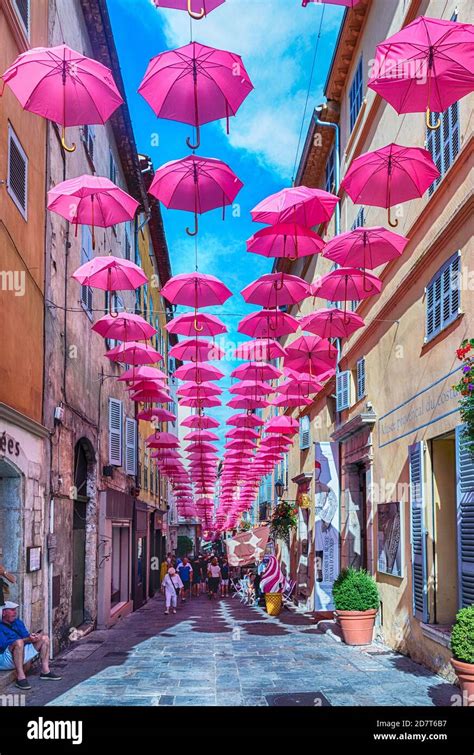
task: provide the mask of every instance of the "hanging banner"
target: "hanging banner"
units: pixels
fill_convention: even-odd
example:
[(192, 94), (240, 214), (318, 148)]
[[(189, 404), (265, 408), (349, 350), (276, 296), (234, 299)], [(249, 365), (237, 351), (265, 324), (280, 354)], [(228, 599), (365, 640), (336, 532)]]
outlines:
[(340, 518), (339, 495), (339, 468), (338, 443), (324, 442), (315, 442), (315, 571), (315, 610), (324, 611), (333, 610), (332, 589), (333, 584), (339, 573), (340, 567)]

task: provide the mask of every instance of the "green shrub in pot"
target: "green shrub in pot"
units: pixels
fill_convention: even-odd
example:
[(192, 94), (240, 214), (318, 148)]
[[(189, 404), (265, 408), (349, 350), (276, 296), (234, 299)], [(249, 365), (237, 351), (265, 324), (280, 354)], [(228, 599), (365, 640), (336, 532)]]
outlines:
[(469, 664), (474, 664), (474, 605), (462, 609), (457, 613), (455, 623), (452, 629), (451, 638), (451, 648), (454, 658), (459, 661)]
[(356, 569), (350, 567), (342, 569), (333, 586), (333, 599), (335, 607), (337, 611), (360, 611), (375, 610), (379, 608), (380, 602), (377, 586), (373, 577), (365, 569)]

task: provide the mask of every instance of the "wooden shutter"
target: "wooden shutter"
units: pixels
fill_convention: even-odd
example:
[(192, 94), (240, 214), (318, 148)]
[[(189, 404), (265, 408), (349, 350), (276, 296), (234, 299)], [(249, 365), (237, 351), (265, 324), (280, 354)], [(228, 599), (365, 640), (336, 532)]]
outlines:
[(424, 495), (424, 445), (422, 441), (409, 446), (410, 509), (412, 568), (412, 583), (413, 613), (424, 622), (428, 622), (428, 603), (427, 584), (426, 537)]
[(120, 466), (122, 465), (122, 424), (123, 420), (122, 401), (113, 398), (109, 398), (109, 465)]
[[(83, 225), (82, 228), (81, 264), (81, 265), (91, 260), (93, 256), (92, 243), (92, 235), (89, 226)], [(92, 298), (93, 295), (91, 287), (85, 286), (81, 286), (81, 301), (88, 312), (92, 312), (93, 301)]]
[(25, 219), (27, 219), (28, 178), (28, 159), (13, 129), (9, 125), (8, 134), (8, 164), (7, 189), (10, 196)]
[(441, 123), (439, 128), (435, 130), (427, 129), (426, 136), (426, 144), (436, 166), (440, 172), (440, 176), (433, 183), (429, 188), (429, 196), (433, 193), (459, 152), (460, 146), (459, 119), (459, 107), (458, 102), (456, 102), (442, 113), (432, 112), (432, 124), (440, 117)]
[(25, 33), (29, 38), (30, 30), (30, 0), (15, 0), (15, 6), (19, 17), (24, 28)]
[(460, 256), (457, 252), (441, 268), (426, 288), (426, 333), (425, 340), (432, 338), (458, 316), (460, 309), (460, 289), (458, 279), (460, 268)]
[(458, 574), (459, 606), (464, 607), (474, 604), (474, 447), (463, 434), (464, 426), (456, 427), (456, 466), (457, 500), (458, 544)]
[(365, 358), (361, 358), (361, 359), (357, 361), (357, 399), (359, 400), (363, 398), (366, 394), (365, 381)]
[(336, 378), (336, 410), (339, 412), (350, 407), (350, 371), (342, 371), (337, 373)]
[(136, 463), (137, 459), (137, 423), (134, 419), (126, 417), (125, 422), (125, 465), (126, 473), (135, 476), (137, 471)]

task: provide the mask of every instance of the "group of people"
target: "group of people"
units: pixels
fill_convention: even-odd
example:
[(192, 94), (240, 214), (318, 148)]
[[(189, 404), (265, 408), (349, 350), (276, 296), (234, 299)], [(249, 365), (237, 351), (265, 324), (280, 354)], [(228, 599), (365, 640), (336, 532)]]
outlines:
[(195, 598), (206, 593), (210, 601), (217, 598), (220, 592), (221, 597), (227, 597), (229, 593), (230, 567), (226, 557), (219, 558), (213, 554), (207, 556), (203, 554), (197, 554), (190, 559), (186, 556), (180, 558), (168, 552), (163, 568), (161, 588), (165, 597), (165, 614), (169, 614), (170, 610), (176, 613), (179, 596), (184, 603), (192, 594)]

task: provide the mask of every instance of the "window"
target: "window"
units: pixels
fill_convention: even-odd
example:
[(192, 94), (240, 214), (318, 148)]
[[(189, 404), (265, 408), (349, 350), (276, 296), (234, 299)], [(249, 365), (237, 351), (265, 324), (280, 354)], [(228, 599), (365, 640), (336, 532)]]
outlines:
[(8, 131), (8, 163), (7, 190), (10, 196), (23, 217), (27, 220), (28, 180), (28, 159), (15, 133), (9, 124)]
[(143, 475), (143, 484), (142, 486), (144, 491), (148, 491), (149, 473), (149, 451), (147, 447), (144, 452)]
[(142, 315), (145, 320), (148, 320), (148, 286), (149, 285), (145, 284), (142, 286), (143, 290), (143, 310)]
[(326, 164), (325, 171), (325, 187), (326, 191), (333, 193), (336, 189), (335, 182), (335, 147), (333, 146), (331, 150)]
[[(93, 256), (92, 247), (92, 234), (89, 226), (82, 225), (82, 232), (81, 257), (81, 265), (91, 260)], [(92, 288), (85, 286), (81, 286), (81, 300), (82, 304), (88, 313), (92, 315), (92, 309), (93, 299)]]
[(141, 292), (142, 288), (141, 286), (136, 289), (135, 294), (135, 314), (141, 315)]
[(113, 398), (109, 398), (109, 464), (115, 466), (122, 466), (122, 422), (123, 412), (122, 401)]
[(458, 102), (456, 102), (442, 113), (432, 113), (432, 123), (436, 122), (438, 116), (442, 122), (438, 129), (434, 130), (427, 129), (426, 144), (436, 166), (440, 172), (440, 176), (435, 180), (429, 188), (429, 195), (431, 196), (439, 184), (458, 154), (460, 147), (459, 122), (459, 111)]
[(300, 446), (300, 450), (304, 450), (310, 447), (310, 419), (308, 415), (306, 415), (300, 418), (299, 437)]
[(336, 410), (339, 412), (350, 407), (350, 371), (339, 371), (336, 376)]
[(130, 260), (132, 259), (132, 239), (131, 224), (126, 222), (125, 227), (125, 259)]
[(15, 10), (27, 37), (29, 38), (30, 30), (30, 0), (14, 0), (14, 6)]
[(354, 221), (351, 227), (352, 231), (356, 229), (356, 228), (363, 227), (365, 224), (365, 208), (361, 207), (358, 212)]
[(350, 128), (351, 132), (355, 125), (362, 103), (363, 81), (363, 62), (361, 57), (353, 78), (349, 93)]
[(126, 417), (125, 422), (125, 443), (126, 447), (125, 460), (125, 469), (127, 474), (132, 475), (136, 475), (137, 437), (137, 423), (134, 419)]
[(357, 361), (357, 370), (356, 374), (357, 380), (357, 401), (361, 400), (366, 394), (366, 387), (365, 358), (363, 357)]
[(92, 164), (94, 160), (94, 152), (95, 132), (94, 127), (90, 125), (85, 125), (83, 128), (83, 141), (85, 146), (86, 152)]
[(425, 342), (434, 337), (452, 322), (460, 312), (460, 288), (459, 283), (460, 261), (460, 253), (458, 252), (447, 260), (428, 285), (425, 292), (426, 300), (426, 327)]
[(117, 184), (117, 167), (113, 154), (112, 150), (109, 150), (109, 179), (115, 184)]

